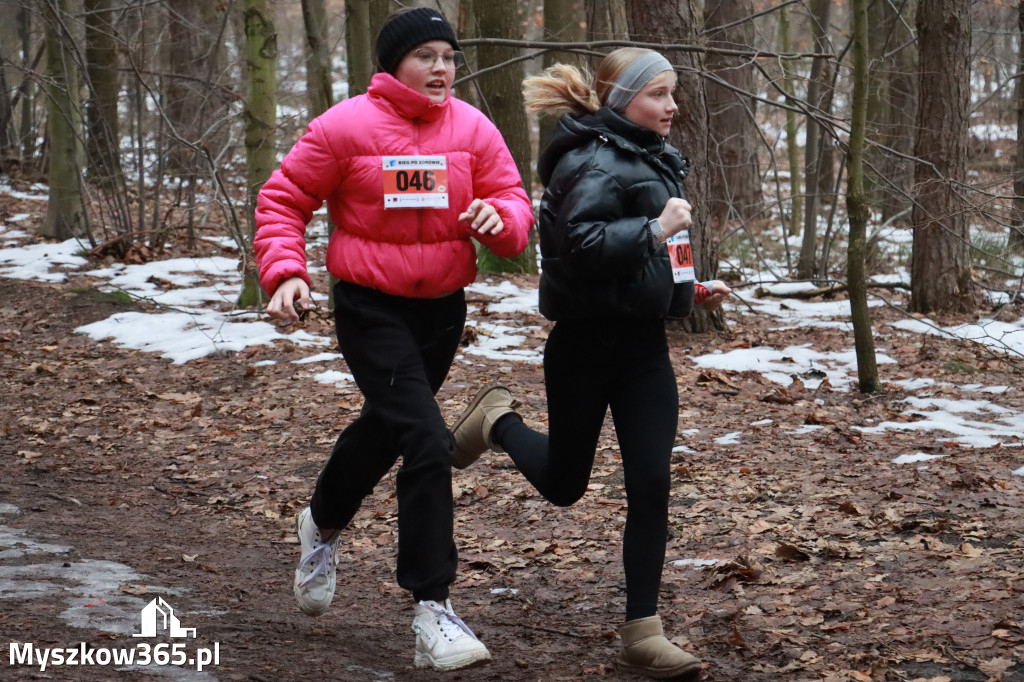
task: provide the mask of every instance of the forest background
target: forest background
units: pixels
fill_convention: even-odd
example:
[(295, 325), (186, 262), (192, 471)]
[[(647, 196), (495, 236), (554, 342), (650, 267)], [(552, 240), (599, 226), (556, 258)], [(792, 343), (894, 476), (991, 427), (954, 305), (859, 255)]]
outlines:
[[(878, 264), (880, 226), (912, 229), (907, 283), (911, 313), (971, 313), (979, 307), (980, 293), (997, 291), (1017, 301), (1022, 281), (1010, 254), (1024, 245), (1024, 135), (1014, 149), (996, 148), (991, 136), (977, 137), (975, 123), (1008, 128), (1024, 125), (1020, 68), (1024, 5), (998, 1), (827, 0), (664, 2), (613, 0), (480, 1), (430, 0), (458, 24), (469, 62), (457, 81), (457, 92), (493, 118), (513, 152), (525, 185), (537, 194), (534, 161), (553, 121), (528, 119), (518, 89), (524, 75), (559, 60), (592, 66), (606, 50), (630, 43), (657, 48), (671, 58), (680, 75), (678, 123), (669, 137), (698, 168), (686, 188), (697, 209), (694, 239), (701, 278), (717, 276), (722, 256), (736, 264), (722, 275), (743, 279), (746, 264), (785, 263), (776, 277), (849, 287), (864, 391), (878, 390), (866, 301), (867, 276)], [(0, 2), (3, 68), (0, 72), (0, 171), (26, 179), (48, 178), (50, 198), (41, 236), (82, 238), (94, 255), (149, 257), (175, 236), (194, 246), (197, 234), (211, 229), (235, 238), (247, 278), (239, 303), (248, 308), (262, 300), (251, 256), (253, 196), (308, 121), (338, 100), (364, 91), (374, 69), (370, 37), (396, 3), (383, 0), (272, 2), (265, 0), (130, 2), (111, 0)], [(483, 270), (537, 272), (533, 248), (515, 262), (482, 262)], [(699, 314), (689, 323), (694, 332), (722, 328), (721, 319)]]
[[(535, 159), (551, 121), (529, 119), (518, 91), (521, 80), (554, 60), (592, 64), (616, 45), (638, 44), (662, 51), (678, 67), (680, 116), (670, 139), (698, 170), (688, 180), (699, 278), (722, 277), (740, 291), (796, 299), (849, 301), (859, 388), (867, 397), (816, 397), (804, 420), (832, 431), (804, 450), (808, 486), (857, 525), (864, 547), (909, 542), (915, 561), (904, 561), (903, 580), (919, 579), (926, 565), (938, 587), (902, 587), (878, 597), (872, 606), (900, 612), (894, 642), (924, 631), (942, 644), (887, 647), (857, 598), (842, 594), (842, 563), (862, 559), (824, 533), (811, 542), (781, 541), (769, 556), (821, 583), (795, 618), (794, 604), (774, 599), (788, 589), (764, 578), (757, 552), (741, 554), (709, 580), (729, 600), (689, 612), (685, 626), (714, 679), (1011, 679), (1021, 671), (1021, 625), (1001, 602), (1020, 600), (1010, 578), (1020, 575), (1019, 503), (1010, 515), (1007, 500), (1020, 500), (1005, 448), (939, 470), (931, 503), (907, 511), (871, 512), (906, 499), (925, 473), (891, 477), (865, 495), (847, 478), (839, 496), (829, 456), (856, 451), (862, 440), (844, 424), (858, 415), (882, 421), (903, 397), (878, 375), (873, 336), (881, 321), (920, 321), (934, 329), (976, 322), (981, 335), (889, 349), (903, 371), (985, 378), (1017, 386), (1023, 360), (1001, 323), (1018, 321), (1024, 303), (1024, 3), (979, 0), (602, 0), (404, 2), (439, 7), (458, 26), (469, 67), (457, 75), (457, 94), (482, 109), (498, 125), (536, 199)], [(262, 294), (252, 277), (252, 202), (258, 187), (315, 115), (341, 99), (364, 91), (373, 70), (370, 45), (382, 18), (399, 3), (387, 0), (0, 0), (0, 181), (14, 192), (45, 192), (45, 212), (23, 213), (25, 201), (4, 199), (0, 218), (32, 227), (32, 239), (51, 244), (77, 239), (80, 254), (93, 265), (143, 264), (180, 256), (227, 253), (246, 278), (227, 309), (260, 309)], [(12, 365), (6, 376), (24, 393), (9, 392), (20, 415), (40, 391), (23, 373), (48, 377), (79, 355), (58, 364), (21, 354), (21, 330), (47, 327), (31, 297), (49, 296), (55, 311), (72, 300), (55, 292), (6, 287), (4, 343)], [(678, 371), (700, 388), (694, 400), (706, 416), (718, 399), (733, 402), (730, 415), (806, 409), (801, 382), (770, 390), (743, 373)], [(712, 498), (743, 506), (793, 494), (775, 471), (771, 442), (738, 473), (680, 464), (676, 474)], [(779, 335), (754, 321), (699, 314), (672, 333), (704, 349), (724, 338), (730, 347), (757, 347)], [(47, 422), (12, 421), (3, 454), (38, 469), (18, 468), (6, 492), (21, 490), (18, 476), (42, 475), (37, 440), (64, 437)], [(288, 468), (288, 481), (271, 492), (237, 483), (238, 495), (266, 503), (268, 494), (283, 496), (258, 519), (273, 526), (308, 492), (300, 484), (314, 472)], [(941, 592), (945, 573), (927, 562), (952, 552), (957, 571), (978, 571), (953, 606), (933, 596)], [(536, 252), (511, 262), (480, 258), (484, 272), (505, 272), (510, 282), (536, 283)], [(547, 540), (515, 527), (529, 573), (559, 551)], [(613, 674), (590, 660), (582, 669), (548, 651), (546, 680)], [(735, 528), (712, 522), (687, 532), (742, 549)], [(154, 489), (174, 492), (171, 513), (186, 519), (179, 468)], [(103, 357), (112, 374), (110, 403), (127, 389), (120, 367), (125, 361)], [(481, 562), (470, 586), (487, 573), (507, 578), (524, 567)], [(537, 396), (537, 374), (525, 371), (506, 378)], [(488, 499), (486, 484), (464, 484), (463, 503)], [(63, 501), (87, 499), (70, 481), (52, 489)], [(562, 627), (561, 635), (593, 644), (606, 636)], [(532, 602), (542, 611), (572, 595), (543, 594)], [(187, 406), (194, 424), (205, 419), (191, 397), (166, 399)], [(133, 294), (94, 307), (152, 304)], [(255, 413), (259, 423), (277, 425), (279, 405)], [(697, 524), (710, 510), (699, 503), (685, 517)], [(909, 595), (930, 595), (912, 618)], [(209, 506), (222, 511), (231, 496), (209, 495)], [(484, 370), (455, 377), (469, 384), (487, 378)], [(821, 328), (801, 331), (806, 342), (827, 337)], [(529, 417), (543, 425), (543, 400), (539, 398)], [(167, 370), (166, 379), (190, 385), (188, 375)], [(340, 398), (344, 410), (357, 409), (357, 394)], [(585, 545), (587, 562), (601, 565), (600, 553)], [(316, 215), (314, 230), (330, 230), (325, 213)], [(322, 266), (322, 247), (310, 249), (311, 263)], [(97, 463), (46, 465), (47, 472)], [(959, 625), (943, 619), (963, 607)], [(246, 557), (271, 573), (265, 557)]]

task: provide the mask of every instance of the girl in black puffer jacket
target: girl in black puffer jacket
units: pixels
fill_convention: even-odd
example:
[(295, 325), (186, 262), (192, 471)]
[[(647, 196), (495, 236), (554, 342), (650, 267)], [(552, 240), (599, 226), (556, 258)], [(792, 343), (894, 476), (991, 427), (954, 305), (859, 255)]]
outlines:
[(524, 83), (527, 108), (544, 113), (564, 113), (538, 165), (545, 187), (539, 222), (542, 263), (540, 310), (555, 323), (544, 350), (550, 435), (530, 430), (514, 411), (515, 404), (508, 389), (496, 384), (483, 388), (454, 427), (456, 468), (468, 466), (488, 449), (507, 452), (525, 477), (554, 505), (569, 506), (586, 492), (605, 413), (610, 406), (622, 457), (628, 506), (623, 553), (627, 592), (625, 622), (619, 629), (623, 644), (619, 666), (654, 677), (699, 677), (701, 662), (667, 641), (656, 606), (666, 548), (671, 455), (678, 424), (679, 399), (666, 339), (664, 319), (688, 315), (695, 297), (707, 309), (717, 308), (730, 291), (722, 282), (694, 283), (688, 231), (692, 221), (681, 183), (689, 165), (665, 140), (677, 109), (673, 96), (677, 76), (668, 60), (653, 51), (626, 47), (608, 54), (597, 71), (594, 88), (574, 66), (557, 65)]

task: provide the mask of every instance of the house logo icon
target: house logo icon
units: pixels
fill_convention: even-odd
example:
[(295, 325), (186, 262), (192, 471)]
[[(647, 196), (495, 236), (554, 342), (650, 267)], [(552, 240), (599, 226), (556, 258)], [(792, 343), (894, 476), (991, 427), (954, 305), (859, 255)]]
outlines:
[(161, 597), (156, 597), (140, 611), (142, 633), (133, 633), (132, 637), (156, 637), (159, 631), (167, 632), (171, 638), (196, 637), (196, 628), (182, 628), (178, 617), (174, 615), (172, 607)]

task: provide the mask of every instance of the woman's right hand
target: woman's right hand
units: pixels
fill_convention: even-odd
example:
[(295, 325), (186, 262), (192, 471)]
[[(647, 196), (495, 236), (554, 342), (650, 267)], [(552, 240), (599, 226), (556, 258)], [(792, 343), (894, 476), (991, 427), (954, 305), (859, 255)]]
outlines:
[(296, 301), (301, 308), (307, 310), (312, 307), (309, 288), (305, 280), (299, 277), (292, 277), (279, 284), (266, 308), (268, 314), (273, 318), (286, 323), (299, 322), (299, 316), (295, 309)]
[(666, 239), (674, 235), (683, 230), (691, 227), (693, 223), (691, 214), (692, 206), (687, 200), (675, 197), (668, 200), (661, 214), (658, 219)]

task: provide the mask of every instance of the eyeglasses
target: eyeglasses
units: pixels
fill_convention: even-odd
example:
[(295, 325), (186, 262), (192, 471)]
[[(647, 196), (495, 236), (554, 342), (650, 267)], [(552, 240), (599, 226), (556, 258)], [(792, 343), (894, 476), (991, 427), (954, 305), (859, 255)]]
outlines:
[(459, 51), (455, 51), (448, 53), (440, 54), (431, 49), (423, 48), (419, 48), (414, 52), (414, 56), (422, 69), (431, 69), (436, 63), (439, 57), (443, 62), (447, 70), (454, 70), (463, 66), (465, 62), (463, 53)]

